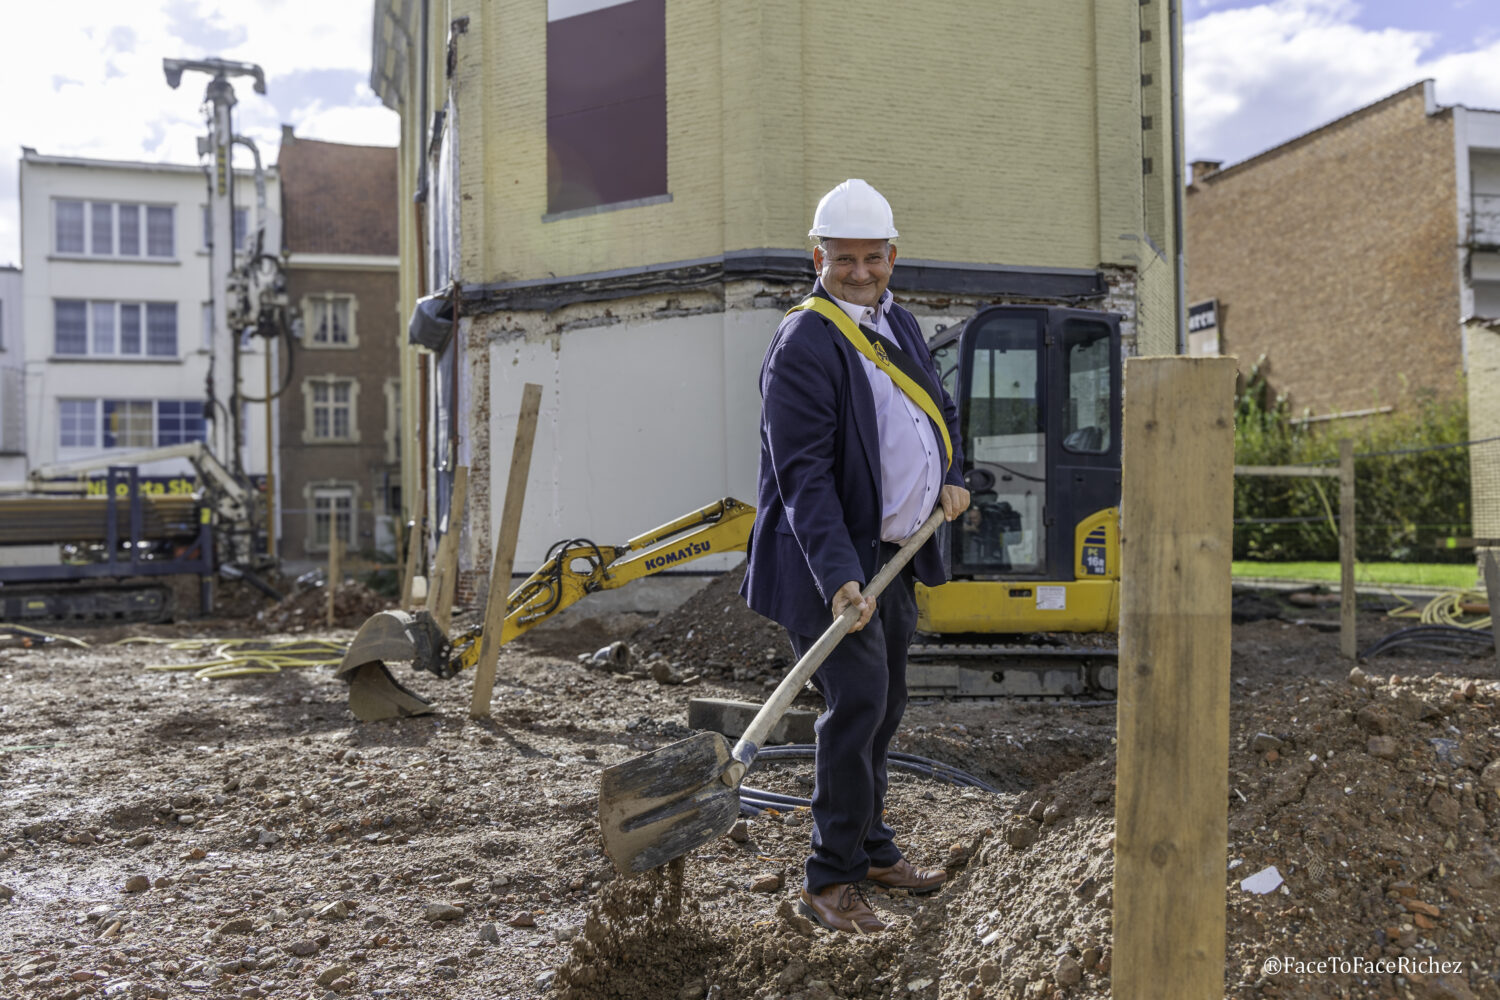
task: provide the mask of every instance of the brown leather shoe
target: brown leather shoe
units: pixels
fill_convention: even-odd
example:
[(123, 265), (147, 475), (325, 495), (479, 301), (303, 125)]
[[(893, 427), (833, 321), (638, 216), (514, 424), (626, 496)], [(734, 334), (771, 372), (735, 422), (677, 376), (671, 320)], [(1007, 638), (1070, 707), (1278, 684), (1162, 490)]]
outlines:
[(800, 894), (799, 910), (803, 914), (828, 929), (859, 934), (866, 934), (884, 930), (886, 926), (869, 906), (856, 883), (831, 884), (815, 894), (803, 889)]
[(941, 869), (931, 869), (915, 867), (909, 860), (902, 858), (895, 865), (885, 868), (871, 867), (867, 873), (867, 879), (889, 888), (904, 889), (914, 894), (921, 895), (935, 892), (947, 878), (947, 872)]

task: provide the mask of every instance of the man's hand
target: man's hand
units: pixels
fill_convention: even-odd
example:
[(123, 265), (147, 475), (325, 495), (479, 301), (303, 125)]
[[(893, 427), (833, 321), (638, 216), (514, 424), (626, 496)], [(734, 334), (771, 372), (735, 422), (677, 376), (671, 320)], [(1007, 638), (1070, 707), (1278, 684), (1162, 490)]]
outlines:
[(945, 520), (951, 522), (966, 510), (970, 504), (970, 494), (967, 489), (954, 485), (946, 484), (941, 487), (940, 496), (940, 502), (944, 512)]
[(855, 581), (850, 581), (839, 588), (832, 599), (831, 606), (832, 615), (836, 620), (851, 604), (860, 608), (860, 617), (850, 629), (850, 633), (858, 631), (868, 623), (875, 610), (876, 602), (875, 598), (867, 598), (862, 595), (860, 585)]

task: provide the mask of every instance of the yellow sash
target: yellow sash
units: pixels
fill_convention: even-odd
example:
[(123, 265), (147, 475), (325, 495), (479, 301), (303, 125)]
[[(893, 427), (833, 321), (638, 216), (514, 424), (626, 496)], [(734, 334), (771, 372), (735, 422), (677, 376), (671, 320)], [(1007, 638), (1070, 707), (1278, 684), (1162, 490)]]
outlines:
[(953, 453), (951, 439), (938, 402), (918, 383), (891, 361), (883, 344), (871, 341), (842, 308), (833, 302), (817, 296), (810, 296), (787, 312), (810, 309), (831, 322), (861, 354), (887, 375), (930, 418), (940, 434), (945, 456), (945, 471), (951, 467)]

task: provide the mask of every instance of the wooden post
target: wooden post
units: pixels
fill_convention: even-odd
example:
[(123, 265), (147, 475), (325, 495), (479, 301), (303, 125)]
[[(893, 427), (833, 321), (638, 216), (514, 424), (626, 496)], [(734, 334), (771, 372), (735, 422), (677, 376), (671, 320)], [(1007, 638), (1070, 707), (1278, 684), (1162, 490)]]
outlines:
[(508, 597), (538, 417), (542, 386), (526, 382), (523, 391), (498, 537), (494, 557), (470, 711), (471, 718), (489, 716), (502, 630), (508, 611)]
[(1224, 996), (1231, 592), (1234, 358), (1152, 357), (1126, 360), (1122, 471), (1121, 594), (1112, 992), (1116, 1000), (1158, 1000), (1166, 992), (1178, 1000), (1220, 1000)]
[(462, 529), (467, 491), (468, 466), (458, 466), (455, 472), (446, 528), (439, 546), (436, 562), (435, 580), (430, 580), (427, 602), (428, 609), (444, 633), (448, 632), (451, 622), (457, 572), (458, 544)]
[(401, 608), (410, 609), (413, 603), (412, 599), (413, 583), (421, 549), (425, 544), (425, 534), (423, 527), (425, 522), (426, 500), (425, 490), (418, 486), (414, 505), (412, 525), (407, 535), (406, 555), (401, 594)]
[(1482, 557), (1483, 573), (1486, 590), (1497, 662), (1500, 663), (1500, 562), (1493, 548), (1484, 552)]
[(331, 515), (330, 520), (331, 535), (329, 547), (329, 562), (326, 601), (326, 624), (331, 628), (335, 623), (335, 598), (341, 582), (342, 574), (341, 558), (343, 542), (337, 535), (337, 515)]
[(1357, 600), (1354, 577), (1355, 555), (1355, 483), (1352, 439), (1345, 438), (1339, 440), (1339, 471), (1340, 493), (1339, 540), (1341, 585), (1341, 603), (1340, 646), (1342, 658), (1353, 660), (1357, 658)]

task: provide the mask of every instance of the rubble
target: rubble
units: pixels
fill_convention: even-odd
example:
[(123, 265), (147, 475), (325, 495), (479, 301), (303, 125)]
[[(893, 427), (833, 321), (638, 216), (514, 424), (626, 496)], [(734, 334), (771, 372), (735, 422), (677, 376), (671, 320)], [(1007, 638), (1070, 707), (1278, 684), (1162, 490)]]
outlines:
[[(159, 645), (26, 651), (0, 672), (0, 732), (6, 745), (48, 748), (0, 755), (1, 990), (58, 1000), (70, 995), (398, 996), (424, 1000), (491, 993), (498, 982), (518, 997), (753, 1000), (758, 997), (954, 1000), (1102, 1000), (1110, 992), (1114, 798), (1113, 705), (913, 702), (896, 748), (965, 769), (1001, 790), (999, 795), (893, 772), (887, 814), (914, 862), (947, 867), (951, 879), (934, 897), (868, 889), (888, 932), (859, 938), (830, 934), (795, 909), (810, 827), (803, 809), (752, 816), (669, 871), (621, 879), (601, 852), (594, 818), (599, 770), (680, 736), (690, 696), (746, 701), (762, 698), (780, 636), (734, 610), (732, 573), (701, 592), (696, 611), (620, 622), (615, 635), (596, 625), (547, 637), (559, 657), (520, 643), (502, 647), (492, 719), (468, 719), (468, 684), (421, 675), (412, 680), (439, 708), (435, 715), (361, 726), (348, 714), (345, 685), (322, 668), (207, 683), (143, 668), (162, 657)], [(1472, 661), (1382, 660), (1352, 675), (1333, 634), (1270, 618), (1235, 626), (1231, 714), (1226, 996), (1500, 997), (1491, 975), (1500, 923), (1500, 685)], [(1459, 961), (1461, 974), (1417, 979), (1267, 976), (1266, 957), (1332, 955)], [(789, 796), (810, 794), (811, 766), (796, 762), (756, 768), (749, 783)], [(630, 670), (619, 674), (575, 660), (620, 640), (636, 647)], [(667, 659), (706, 672), (695, 687), (662, 686), (645, 667)], [(1283, 883), (1264, 895), (1240, 890), (1241, 882), (1273, 866)], [(232, 623), (195, 623), (202, 634), (233, 634)], [(132, 875), (147, 880), (140, 892), (121, 892)]]

